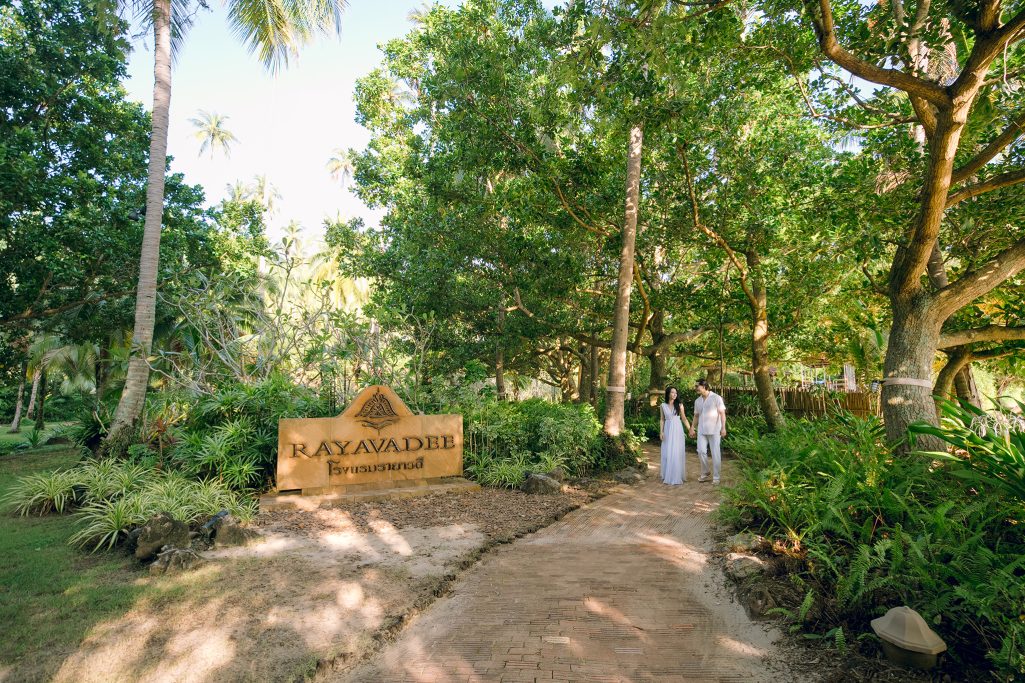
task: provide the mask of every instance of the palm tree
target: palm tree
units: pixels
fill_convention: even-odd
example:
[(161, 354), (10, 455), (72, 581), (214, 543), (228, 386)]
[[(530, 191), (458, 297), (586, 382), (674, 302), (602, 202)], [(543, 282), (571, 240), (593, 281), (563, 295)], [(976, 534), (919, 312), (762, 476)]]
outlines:
[(230, 145), (238, 141), (234, 134), (225, 128), (225, 122), (229, 117), (212, 112), (200, 110), (197, 117), (189, 119), (190, 123), (196, 128), (194, 135), (202, 143), (199, 152), (200, 156), (209, 149), (211, 160), (213, 157), (215, 149), (220, 148), (226, 157), (230, 157)]
[(352, 160), (352, 154), (348, 151), (337, 147), (333, 152), (326, 166), (333, 180), (338, 181), (344, 190), (354, 171), (354, 166)]
[(227, 201), (238, 203), (242, 203), (250, 199), (251, 190), (242, 181), (238, 180), (235, 183), (226, 185)]
[(282, 196), (275, 186), (269, 181), (266, 175), (255, 175), (252, 183), (248, 188), (248, 198), (258, 200), (266, 209), (268, 214), (274, 214), (276, 207), (276, 202), (282, 199)]
[(45, 366), (49, 372), (61, 375), (60, 392), (64, 395), (72, 395), (76, 393), (84, 395), (92, 395), (96, 390), (96, 362), (99, 355), (99, 344), (87, 342), (80, 344), (66, 344), (52, 349), (45, 354), (44, 359)]
[[(193, 16), (180, 0), (148, 0), (144, 2), (120, 0), (109, 4), (114, 11), (141, 9), (141, 19), (154, 30), (154, 93), (143, 243), (141, 252), (131, 356), (124, 388), (106, 442), (109, 447), (123, 440), (124, 434), (141, 416), (150, 370), (148, 359), (152, 347), (155, 318), (156, 286), (164, 200), (167, 142), (171, 89), (171, 50), (178, 47)], [(340, 33), (340, 16), (346, 0), (272, 0), (256, 3), (239, 0), (227, 0), (229, 21), (233, 30), (272, 72), (287, 65), (289, 58), (318, 34), (332, 31)]]
[(625, 422), (625, 389), (627, 374), (627, 352), (629, 329), (630, 300), (633, 276), (634, 255), (640, 197), (640, 184), (643, 140), (643, 128), (639, 125), (632, 125), (630, 131), (627, 166), (626, 205), (622, 241), (618, 282), (609, 368), (604, 423), (604, 431), (611, 436), (617, 436), (622, 432)]
[(425, 26), (427, 17), (428, 17), (434, 5), (429, 2), (423, 2), (420, 7), (410, 10), (407, 14), (407, 20), (413, 25), (415, 29), (419, 29)]

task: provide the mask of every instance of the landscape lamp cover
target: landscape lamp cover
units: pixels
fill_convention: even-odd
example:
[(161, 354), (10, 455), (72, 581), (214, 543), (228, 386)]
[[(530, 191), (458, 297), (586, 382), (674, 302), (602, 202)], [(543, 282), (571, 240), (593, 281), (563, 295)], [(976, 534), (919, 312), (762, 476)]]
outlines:
[(876, 634), (881, 638), (900, 647), (910, 651), (934, 655), (947, 650), (945, 642), (933, 631), (929, 627), (919, 613), (907, 606), (891, 608), (884, 616), (872, 620), (871, 625)]

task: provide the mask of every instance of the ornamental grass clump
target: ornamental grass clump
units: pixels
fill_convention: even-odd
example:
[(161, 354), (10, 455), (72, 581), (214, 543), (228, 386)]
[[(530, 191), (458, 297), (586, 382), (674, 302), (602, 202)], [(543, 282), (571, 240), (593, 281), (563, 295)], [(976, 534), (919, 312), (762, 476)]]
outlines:
[(51, 513), (63, 514), (78, 502), (77, 479), (68, 471), (58, 471), (41, 474), (32, 474), (21, 478), (9, 489), (2, 502), (2, 507), (23, 516), (33, 514), (43, 515)]
[(223, 509), (242, 521), (250, 521), (256, 515), (256, 503), (251, 497), (231, 489), (222, 482), (214, 480), (196, 480), (177, 472), (161, 472), (130, 463), (97, 460), (69, 469), (25, 476), (13, 485), (2, 502), (3, 507), (21, 515), (74, 513), (79, 528), (69, 540), (71, 544), (92, 550), (110, 549), (122, 542), (131, 530), (160, 512), (166, 512), (178, 520), (195, 526)]

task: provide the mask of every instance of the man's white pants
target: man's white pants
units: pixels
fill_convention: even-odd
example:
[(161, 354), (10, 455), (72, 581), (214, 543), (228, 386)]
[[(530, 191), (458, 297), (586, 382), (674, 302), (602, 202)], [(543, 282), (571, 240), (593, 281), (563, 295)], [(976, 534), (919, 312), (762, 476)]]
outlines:
[(697, 450), (701, 466), (701, 478), (707, 477), (709, 472), (708, 457), (708, 452), (711, 448), (712, 462), (712, 477), (714, 482), (720, 481), (721, 459), (721, 436), (718, 434), (712, 434), (708, 435), (699, 433), (697, 436)]

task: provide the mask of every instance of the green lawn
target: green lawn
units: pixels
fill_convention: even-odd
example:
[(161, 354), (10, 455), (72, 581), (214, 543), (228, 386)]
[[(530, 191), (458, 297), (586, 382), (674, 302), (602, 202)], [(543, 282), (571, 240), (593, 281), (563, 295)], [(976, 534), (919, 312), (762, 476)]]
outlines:
[[(137, 584), (140, 573), (134, 560), (119, 552), (90, 555), (68, 546), (67, 540), (74, 530), (72, 518), (65, 516), (17, 517), (5, 512), (0, 517), (0, 669), (13, 665), (12, 680), (48, 680), (94, 625), (128, 610), (145, 587)], [(68, 466), (77, 461), (77, 452), (66, 447), (56, 446), (0, 456), (0, 498), (18, 476)]]
[[(0, 424), (0, 443), (8, 442), (13, 443), (19, 443), (25, 441), (27, 436), (33, 431), (34, 421), (27, 419), (21, 421), (20, 432), (12, 434), (8, 432), (10, 422)], [(49, 437), (59, 428), (72, 423), (70, 422), (55, 422), (47, 421), (43, 433), (43, 440)]]

